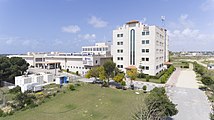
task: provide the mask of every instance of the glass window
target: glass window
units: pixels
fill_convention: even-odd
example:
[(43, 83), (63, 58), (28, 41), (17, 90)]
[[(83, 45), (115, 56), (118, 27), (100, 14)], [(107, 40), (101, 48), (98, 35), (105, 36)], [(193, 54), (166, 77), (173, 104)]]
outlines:
[(146, 66), (146, 70), (149, 70), (149, 66)]
[(142, 44), (145, 44), (145, 40), (142, 40)]
[(149, 35), (149, 31), (148, 32), (147, 30), (146, 35)]
[(149, 61), (149, 58), (146, 58), (146, 61)]
[(142, 58), (142, 61), (145, 61), (145, 58)]
[(149, 49), (146, 49), (146, 53), (149, 53)]
[(149, 44), (149, 40), (146, 40), (146, 44)]
[(121, 34), (121, 37), (123, 37), (123, 34)]
[(145, 53), (145, 49), (142, 49), (142, 53)]
[(142, 35), (145, 35), (145, 32), (142, 32)]

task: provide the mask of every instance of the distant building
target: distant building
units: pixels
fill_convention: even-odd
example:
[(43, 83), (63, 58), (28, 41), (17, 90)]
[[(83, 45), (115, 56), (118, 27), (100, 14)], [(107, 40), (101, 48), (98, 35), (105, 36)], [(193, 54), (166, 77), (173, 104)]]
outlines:
[[(84, 50), (80, 53), (61, 53), (57, 52), (43, 53), (27, 52), (29, 53), (22, 55), (11, 55), (7, 57), (21, 57), (27, 61), (30, 65), (32, 67), (34, 67), (46, 69), (52, 69), (62, 67), (60, 68), (65, 69), (74, 72), (78, 71), (79, 74), (84, 75), (88, 72), (87, 71), (93, 67), (101, 65), (107, 60), (111, 60), (112, 58), (113, 57), (109, 54), (107, 53), (110, 53), (110, 47), (104, 43), (98, 43), (94, 46), (88, 46), (81, 48)], [(92, 48), (93, 48), (92, 51), (88, 51)]]
[(110, 55), (111, 54), (110, 51), (111, 50), (110, 45), (109, 45), (106, 43), (95, 43), (95, 46), (83, 46), (82, 49), (82, 53), (85, 53), (97, 55)]
[(118, 29), (113, 30), (113, 44), (111, 47), (111, 53), (113, 57), (113, 61), (117, 64), (117, 67), (124, 71), (127, 71), (125, 70), (133, 67), (133, 66), (139, 70), (141, 70), (139, 67), (142, 66), (142, 71), (143, 73), (151, 75), (155, 75), (159, 73), (159, 72), (163, 70), (164, 63), (168, 61), (169, 60), (168, 43), (168, 39), (167, 30), (156, 26), (148, 26), (143, 24), (138, 21), (133, 20), (133, 21), (128, 22), (121, 27), (117, 28)]

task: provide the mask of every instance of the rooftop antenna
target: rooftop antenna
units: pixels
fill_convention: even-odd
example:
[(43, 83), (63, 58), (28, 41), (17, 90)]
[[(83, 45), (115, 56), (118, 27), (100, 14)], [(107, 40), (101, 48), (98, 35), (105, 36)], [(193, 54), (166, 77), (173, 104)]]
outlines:
[(162, 27), (164, 28), (165, 26), (165, 18), (166, 20), (165, 16), (161, 16)]

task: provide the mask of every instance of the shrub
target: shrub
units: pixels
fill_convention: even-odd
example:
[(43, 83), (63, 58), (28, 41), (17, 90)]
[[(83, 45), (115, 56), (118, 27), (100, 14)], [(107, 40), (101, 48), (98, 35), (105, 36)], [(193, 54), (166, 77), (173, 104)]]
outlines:
[(15, 88), (9, 90), (9, 93), (20, 93), (21, 91), (21, 87), (20, 86), (16, 86)]
[(141, 88), (145, 91), (147, 90), (147, 86), (145, 85)]
[(0, 109), (0, 117), (2, 117), (4, 113), (2, 109)]
[(206, 76), (201, 78), (203, 79), (201, 80), (203, 84), (208, 85), (214, 84), (214, 82), (210, 77)]
[(75, 86), (72, 84), (69, 85), (69, 90), (74, 91), (75, 90)]
[(148, 74), (146, 77), (146, 81), (149, 82), (150, 76)]
[(124, 81), (122, 81), (121, 84), (122, 86), (126, 86), (126, 82)]
[(137, 77), (140, 78), (145, 78), (147, 76), (143, 73), (138, 73)]

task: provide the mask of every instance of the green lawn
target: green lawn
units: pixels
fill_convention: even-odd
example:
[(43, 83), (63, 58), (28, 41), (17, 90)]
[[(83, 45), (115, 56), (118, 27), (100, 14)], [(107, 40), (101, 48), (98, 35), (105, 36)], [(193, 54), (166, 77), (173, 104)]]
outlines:
[(132, 115), (136, 110), (137, 105), (141, 102), (145, 95), (142, 91), (140, 95), (135, 95), (135, 91), (127, 90), (126, 91), (122, 90), (115, 89), (109, 88), (102, 88), (98, 85), (86, 84), (87, 85), (79, 86), (77, 90), (73, 91), (68, 91), (65, 93), (61, 93), (54, 97), (49, 100), (38, 107), (31, 109), (23, 111), (16, 112), (14, 115), (0, 118), (2, 120), (130, 120)]

